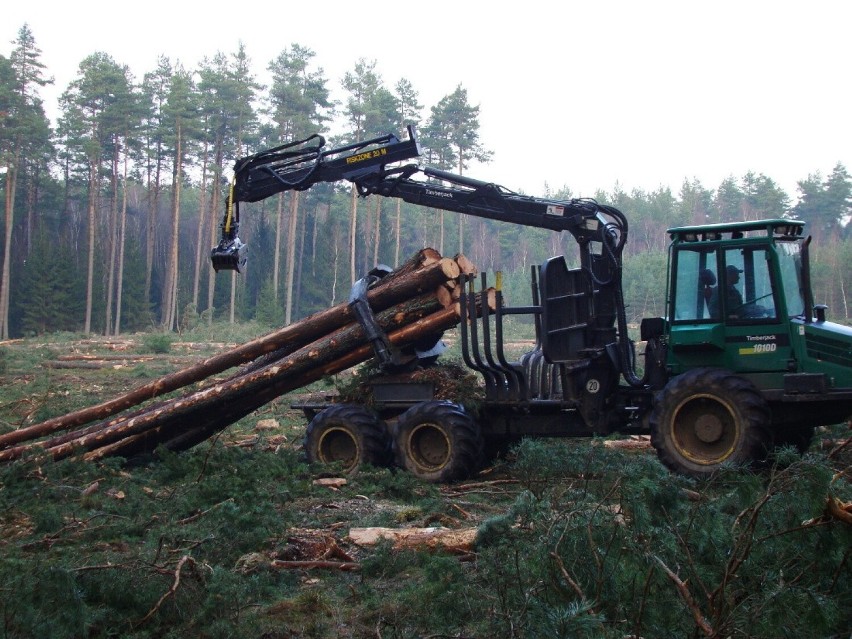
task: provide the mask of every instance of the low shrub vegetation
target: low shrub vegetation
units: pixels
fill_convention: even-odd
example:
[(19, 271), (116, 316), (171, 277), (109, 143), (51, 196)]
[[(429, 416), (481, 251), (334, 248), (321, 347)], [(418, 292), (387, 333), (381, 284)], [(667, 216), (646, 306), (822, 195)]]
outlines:
[[(397, 469), (367, 467), (330, 486), (315, 480), (330, 478), (328, 470), (307, 465), (300, 446), (304, 423), (282, 398), (186, 453), (159, 452), (145, 459), (49, 462), (35, 459), (0, 466), (0, 637), (104, 638), (253, 637), (268, 639), (303, 637), (520, 637), (667, 638), (671, 637), (848, 638), (852, 619), (852, 526), (831, 514), (826, 501), (851, 502), (850, 447), (836, 444), (849, 436), (846, 425), (822, 431), (805, 456), (783, 449), (759, 472), (730, 467), (707, 481), (669, 474), (650, 451), (611, 449), (598, 440), (523, 440), (477, 477), (463, 483), (442, 486), (424, 483)], [(49, 344), (50, 355), (37, 356), (38, 348), (7, 349), (1, 399), (5, 431), (61, 402), (69, 406), (101, 387), (103, 395), (137, 382), (132, 366), (108, 379), (103, 371), (57, 372), (37, 364), (56, 355)], [(349, 536), (351, 529), (376, 526), (475, 529), (477, 542), (471, 552), (396, 548), (391, 542), (359, 547)], [(260, 417), (276, 419), (277, 430), (254, 429)]]
[[(336, 491), (314, 483), (317, 473), (306, 465), (296, 447), (273, 451), (214, 442), (179, 455), (163, 453), (143, 464), (67, 462), (0, 466), (0, 616), (4, 621), (4, 636), (103, 637), (253, 636), (258, 637), (409, 637), (413, 636), (522, 637), (827, 637), (848, 635), (852, 581), (849, 569), (852, 527), (824, 514), (827, 495), (850, 500), (849, 486), (824, 454), (784, 455), (763, 473), (732, 469), (702, 483), (669, 474), (652, 455), (612, 451), (591, 442), (522, 441), (507, 463), (475, 481), (443, 487), (425, 484), (392, 469), (364, 469)], [(436, 525), (479, 528), (475, 552), (464, 556), (390, 547), (357, 548), (346, 539), (350, 527)], [(294, 557), (294, 535), (329, 535), (358, 567), (356, 571), (274, 568), (274, 559)]]

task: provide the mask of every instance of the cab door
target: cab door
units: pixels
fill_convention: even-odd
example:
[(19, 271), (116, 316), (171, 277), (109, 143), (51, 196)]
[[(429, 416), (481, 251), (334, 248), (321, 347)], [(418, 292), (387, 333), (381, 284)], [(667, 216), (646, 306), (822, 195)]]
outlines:
[(672, 267), (673, 271), (670, 307), (669, 363), (672, 374), (679, 374), (696, 367), (721, 367), (747, 376), (763, 388), (779, 384), (779, 374), (788, 371), (793, 356), (787, 322), (783, 318), (781, 299), (773, 262), (775, 255), (768, 245), (745, 242), (733, 246), (729, 243), (724, 246), (710, 242), (678, 247), (673, 254)]
[(793, 357), (788, 324), (782, 316), (783, 306), (781, 302), (780, 285), (774, 275), (777, 271), (773, 262), (775, 255), (767, 246), (745, 246), (729, 248), (722, 252), (719, 288), (725, 337), (725, 367), (735, 372), (747, 374), (760, 388), (777, 385), (776, 375), (788, 370)]
[(725, 367), (725, 327), (715, 303), (718, 294), (719, 268), (722, 259), (717, 244), (708, 242), (682, 245), (672, 252), (671, 269), (672, 274), (668, 316), (670, 325), (667, 362), (672, 374), (679, 374), (693, 368), (706, 366)]

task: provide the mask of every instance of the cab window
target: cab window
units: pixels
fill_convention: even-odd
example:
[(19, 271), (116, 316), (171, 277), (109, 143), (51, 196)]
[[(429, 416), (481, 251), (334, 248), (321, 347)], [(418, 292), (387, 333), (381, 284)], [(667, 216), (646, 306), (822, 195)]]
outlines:
[(718, 283), (711, 297), (709, 306), (714, 316), (723, 317), (727, 322), (738, 323), (752, 323), (759, 320), (770, 321), (777, 319), (777, 306), (770, 273), (770, 253), (764, 248), (735, 248), (727, 250), (722, 254), (724, 264), (720, 265)]
[(801, 249), (798, 242), (780, 242), (776, 245), (779, 262), (779, 269), (781, 274), (786, 304), (787, 313), (789, 317), (806, 316), (802, 279), (802, 262)]
[(719, 319), (721, 315), (714, 315), (709, 304), (718, 282), (717, 251), (712, 249), (696, 248), (685, 248), (675, 252), (675, 267), (673, 310), (674, 321), (692, 322)]

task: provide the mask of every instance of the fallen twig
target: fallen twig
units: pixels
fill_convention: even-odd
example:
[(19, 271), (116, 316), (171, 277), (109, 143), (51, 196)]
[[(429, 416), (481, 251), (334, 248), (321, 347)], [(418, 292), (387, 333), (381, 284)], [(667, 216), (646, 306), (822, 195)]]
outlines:
[(686, 583), (679, 578), (659, 557), (653, 555), (653, 558), (677, 588), (678, 592), (690, 611), (697, 625), (707, 637), (711, 637), (715, 636), (713, 628), (705, 618), (698, 605), (692, 596)]
[(292, 561), (282, 560), (271, 560), (270, 567), (278, 569), (312, 569), (316, 568), (329, 569), (335, 569), (343, 571), (354, 571), (360, 569), (360, 564), (356, 562), (321, 560), (300, 561), (296, 560)]
[(178, 525), (184, 525), (193, 522), (226, 503), (234, 501), (232, 497), (225, 500), (214, 505), (210, 508), (206, 510), (196, 513), (177, 522)]
[(160, 608), (167, 599), (175, 594), (180, 582), (181, 572), (185, 564), (188, 563), (195, 567), (195, 559), (185, 554), (178, 562), (174, 574), (174, 580), (167, 592), (163, 594), (153, 608), (139, 621), (135, 625), (139, 626), (148, 621)]

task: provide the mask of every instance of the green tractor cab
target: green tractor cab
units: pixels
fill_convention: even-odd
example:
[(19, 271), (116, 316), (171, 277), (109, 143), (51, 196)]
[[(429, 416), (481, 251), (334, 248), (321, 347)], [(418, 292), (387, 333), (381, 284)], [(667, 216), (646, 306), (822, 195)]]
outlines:
[(653, 440), (663, 461), (674, 470), (701, 475), (726, 462), (750, 461), (763, 456), (772, 445), (794, 445), (805, 448), (816, 426), (837, 423), (852, 415), (852, 328), (827, 321), (825, 306), (814, 306), (808, 271), (808, 238), (803, 237), (803, 221), (775, 219), (668, 229), (670, 240), (666, 320), (648, 321), (643, 331), (665, 352), (665, 373), (656, 376), (660, 386), (650, 418)]

